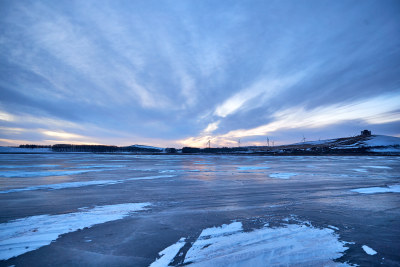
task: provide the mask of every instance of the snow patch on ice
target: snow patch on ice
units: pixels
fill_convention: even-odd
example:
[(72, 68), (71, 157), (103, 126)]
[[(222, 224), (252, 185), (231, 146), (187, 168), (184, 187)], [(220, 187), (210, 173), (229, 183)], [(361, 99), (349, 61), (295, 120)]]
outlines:
[(393, 186), (383, 187), (373, 187), (365, 188), (353, 189), (350, 191), (364, 194), (385, 193), (400, 193), (400, 185), (391, 185)]
[(173, 261), (174, 257), (177, 255), (180, 250), (185, 244), (185, 238), (181, 238), (178, 242), (166, 248), (160, 252), (159, 253), (160, 258), (159, 258), (148, 267), (161, 267), (168, 266), (169, 263)]
[[(203, 230), (201, 234), (191, 246), (186, 255), (183, 264), (192, 264), (198, 266), (303, 266), (347, 265), (333, 262), (333, 260), (341, 257), (343, 252), (348, 249), (346, 243), (338, 240), (338, 235), (331, 229), (325, 228), (321, 229), (315, 228), (311, 225), (298, 224), (287, 224), (281, 227), (271, 228), (266, 225), (263, 228), (244, 233), (241, 222), (233, 222), (233, 223), (219, 227), (208, 228)], [(166, 266), (174, 261), (173, 259), (178, 256), (178, 252), (173, 256), (168, 254), (168, 261), (163, 265)], [(176, 251), (175, 244), (162, 251), (172, 247), (170, 251)]]
[(241, 167), (237, 167), (238, 170), (259, 170), (270, 169), (270, 167), (260, 166), (243, 166)]
[(98, 224), (121, 219), (127, 216), (132, 212), (144, 210), (152, 204), (148, 203), (126, 203), (123, 204), (100, 206), (85, 211), (56, 215), (42, 215), (23, 218), (0, 224), (0, 260), (6, 260), (37, 249), (43, 246), (49, 245), (52, 241), (56, 240), (60, 235), (75, 231)]
[(271, 173), (273, 174), (269, 174), (269, 177), (273, 178), (284, 179), (289, 179), (293, 176), (295, 176), (298, 174), (296, 173)]
[(374, 255), (378, 253), (377, 252), (371, 248), (366, 245), (363, 245), (362, 248), (366, 253), (370, 255)]

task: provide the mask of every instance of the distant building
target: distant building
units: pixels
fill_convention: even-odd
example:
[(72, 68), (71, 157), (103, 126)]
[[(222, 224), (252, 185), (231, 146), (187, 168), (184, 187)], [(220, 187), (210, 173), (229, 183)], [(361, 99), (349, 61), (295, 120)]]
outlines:
[(371, 136), (371, 131), (367, 130), (363, 130), (362, 132), (361, 130), (361, 136)]

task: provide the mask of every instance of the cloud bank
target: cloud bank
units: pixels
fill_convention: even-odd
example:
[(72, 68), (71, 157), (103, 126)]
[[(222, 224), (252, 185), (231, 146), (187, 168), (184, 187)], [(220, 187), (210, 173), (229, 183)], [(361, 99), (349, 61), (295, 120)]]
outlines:
[(79, 143), (129, 145), (137, 143), (164, 146), (205, 146), (210, 138), (213, 145), (236, 145), (240, 138), (242, 145), (264, 144), (267, 136), (277, 144), (298, 141), (305, 135), (308, 139), (328, 138), (353, 135), (365, 127), (379, 134), (400, 135), (400, 40), (398, 36), (400, 7), (398, 1), (343, 1), (335, 3), (328, 1), (252, 1), (244, 3), (240, 1), (110, 1), (2, 1), (0, 9), (0, 145), (11, 145), (25, 143)]

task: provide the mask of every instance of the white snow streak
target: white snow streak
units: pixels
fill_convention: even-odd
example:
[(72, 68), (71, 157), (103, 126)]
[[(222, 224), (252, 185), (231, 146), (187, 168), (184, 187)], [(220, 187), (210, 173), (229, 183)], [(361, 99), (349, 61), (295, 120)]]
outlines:
[[(204, 230), (193, 244), (187, 253), (183, 263), (193, 266), (326, 266), (347, 265), (334, 262), (331, 260), (341, 257), (343, 252), (347, 250), (346, 243), (338, 240), (338, 235), (331, 229), (326, 228), (320, 229), (305, 225), (288, 224), (282, 227), (270, 228), (267, 225), (263, 228), (254, 230), (250, 232), (244, 232), (240, 222), (233, 222), (233, 223), (219, 227), (208, 228)], [(177, 251), (178, 244), (182, 247), (184, 246), (178, 242), (163, 250), (168, 252)], [(177, 252), (174, 257), (170, 255), (162, 260), (165, 267), (177, 256)]]
[(178, 242), (166, 248), (162, 251), (160, 252), (159, 253), (160, 258), (159, 258), (154, 262), (149, 266), (151, 267), (161, 267), (168, 266), (169, 263), (173, 261), (174, 257), (178, 254), (179, 250), (185, 245), (185, 238), (181, 238)]
[(360, 167), (367, 168), (382, 169), (393, 169), (391, 167), (385, 166), (362, 166)]
[(350, 191), (364, 194), (385, 193), (400, 193), (400, 185), (391, 185), (393, 186), (383, 187), (373, 187), (365, 188), (353, 189)]

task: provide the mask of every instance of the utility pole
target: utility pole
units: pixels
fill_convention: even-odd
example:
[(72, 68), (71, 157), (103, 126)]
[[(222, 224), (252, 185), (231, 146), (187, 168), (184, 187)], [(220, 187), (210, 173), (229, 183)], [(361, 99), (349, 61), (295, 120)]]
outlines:
[(238, 147), (240, 147), (241, 141), (239, 138), (238, 143)]
[(305, 143), (306, 139), (303, 134), (302, 142)]
[(208, 148), (210, 149), (211, 144), (211, 140), (208, 140)]
[(267, 136), (267, 145), (269, 148), (269, 138)]
[(272, 147), (274, 147), (274, 141), (272, 141)]

